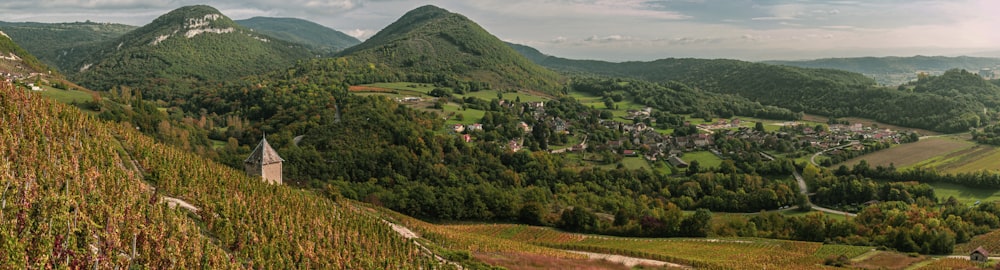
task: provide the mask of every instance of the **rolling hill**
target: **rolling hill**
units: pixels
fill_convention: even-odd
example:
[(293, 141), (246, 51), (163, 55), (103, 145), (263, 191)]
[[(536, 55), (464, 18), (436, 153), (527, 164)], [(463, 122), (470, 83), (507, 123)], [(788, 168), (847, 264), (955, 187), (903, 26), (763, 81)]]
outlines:
[(37, 58), (14, 42), (5, 32), (0, 31), (0, 72), (5, 73), (12, 73), (24, 75), (31, 73), (42, 72), (51, 70), (37, 59)]
[(921, 71), (943, 71), (953, 69), (965, 69), (971, 71), (977, 71), (982, 68), (991, 68), (1000, 65), (1000, 58), (971, 57), (967, 56), (952, 57), (940, 56), (914, 56), (910, 57), (870, 57), (848, 58), (832, 58), (801, 61), (765, 61), (765, 63), (800, 67), (836, 69), (866, 74), (909, 73), (915, 73)]
[(530, 48), (517, 46), (518, 50), (540, 65), (565, 72), (592, 74), (604, 76), (633, 78), (663, 83), (678, 82), (703, 91), (738, 95), (768, 105), (772, 105), (802, 112), (832, 117), (861, 117), (901, 126), (920, 128), (946, 133), (966, 131), (971, 127), (981, 126), (987, 117), (983, 112), (984, 107), (993, 107), (996, 103), (992, 88), (976, 90), (976, 85), (983, 86), (988, 84), (980, 78), (970, 80), (969, 76), (942, 76), (947, 80), (959, 81), (964, 84), (972, 81), (972, 87), (955, 92), (943, 84), (933, 84), (911, 91), (876, 86), (875, 80), (858, 73), (831, 69), (804, 68), (722, 59), (665, 59), (643, 62), (626, 62), (618, 63), (590, 60), (575, 60), (545, 55)]
[(6, 22), (0, 22), (0, 28), (16, 42), (29, 52), (38, 57), (41, 61), (63, 73), (71, 73), (75, 72), (74, 66), (97, 51), (101, 45), (137, 28), (129, 25), (108, 23), (82, 22), (66, 23)]
[(535, 90), (551, 94), (555, 94), (561, 89), (560, 85), (563, 79), (560, 75), (535, 64), (522, 56), (474, 22), (465, 17), (434, 6), (423, 6), (409, 12), (363, 43), (345, 50), (337, 55), (347, 59), (357, 65), (371, 64), (372, 68), (384, 69), (386, 73), (401, 73), (408, 74), (403, 80), (411, 80), (429, 82), (456, 82), (475, 85), (488, 84), (487, 88), (502, 90)]
[(92, 89), (102, 90), (121, 85), (136, 87), (148, 91), (166, 86), (169, 90), (151, 93), (148, 97), (159, 98), (183, 91), (185, 87), (175, 85), (187, 82), (212, 81), (232, 79), (286, 67), (298, 60), (311, 57), (312, 53), (302, 46), (257, 33), (237, 24), (214, 8), (207, 6), (188, 6), (177, 9), (159, 17), (149, 24), (132, 31), (105, 45), (92, 56), (79, 63), (75, 68), (79, 71), (73, 78), (79, 83)]
[(263, 34), (290, 42), (307, 45), (314, 50), (320, 52), (327, 54), (331, 54), (361, 43), (361, 41), (344, 33), (310, 21), (294, 18), (253, 17), (248, 19), (234, 21), (238, 24)]

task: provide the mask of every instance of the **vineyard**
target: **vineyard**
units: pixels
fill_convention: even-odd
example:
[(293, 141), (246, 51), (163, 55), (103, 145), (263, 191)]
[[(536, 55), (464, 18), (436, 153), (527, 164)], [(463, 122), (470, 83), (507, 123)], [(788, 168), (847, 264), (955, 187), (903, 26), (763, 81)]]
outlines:
[(463, 225), (437, 225), (421, 221), (384, 208), (377, 208), (380, 214), (386, 218), (416, 231), (424, 238), (443, 248), (455, 250), (466, 250), (475, 254), (503, 254), (509, 256), (529, 255), (560, 259), (577, 260), (585, 260), (586, 256), (557, 249), (531, 244), (527, 242), (514, 240), (506, 238), (459, 229)]
[[(233, 269), (237, 268), (384, 269), (410, 265), (415, 268), (442, 268), (437, 262), (424, 255), (416, 245), (400, 237), (381, 221), (360, 211), (309, 192), (265, 184), (238, 171), (204, 159), (194, 154), (158, 144), (128, 125), (99, 122), (71, 107), (1, 84), (0, 90), (0, 241), (0, 269), (72, 268)], [(201, 210), (193, 213), (158, 202), (164, 196), (180, 198), (197, 206)]]
[(656, 239), (630, 238), (577, 234), (561, 232), (550, 228), (521, 225), (450, 225), (445, 227), (452, 231), (469, 233), (560, 249), (575, 250), (612, 254), (651, 259), (709, 269), (789, 269), (816, 268), (823, 263), (823, 258), (832, 255), (844, 255), (849, 258), (858, 256), (872, 249), (871, 247), (863, 247), (840, 245), (825, 245), (821, 243), (748, 238), (705, 239), (697, 238), (664, 238)]
[(992, 253), (996, 251), (1000, 251), (1000, 230), (993, 230), (995, 231), (973, 237), (969, 242), (955, 245), (954, 254), (959, 255), (967, 255), (976, 248), (981, 246)]

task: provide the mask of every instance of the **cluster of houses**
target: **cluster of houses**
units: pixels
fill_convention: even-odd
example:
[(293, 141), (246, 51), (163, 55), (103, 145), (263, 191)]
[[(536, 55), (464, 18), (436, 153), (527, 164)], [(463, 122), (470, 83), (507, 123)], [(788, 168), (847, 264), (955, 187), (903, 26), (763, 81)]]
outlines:
[[(611, 120), (601, 120), (599, 125), (623, 133), (621, 139), (588, 144), (586, 139), (569, 148), (552, 150), (552, 154), (573, 151), (583, 151), (589, 148), (608, 149), (625, 156), (643, 157), (650, 161), (664, 160), (679, 168), (689, 166), (680, 156), (685, 152), (696, 151), (709, 151), (717, 155), (722, 155), (716, 146), (715, 137), (720, 136), (724, 138), (737, 138), (742, 140), (764, 144), (772, 144), (780, 140), (787, 140), (798, 145), (806, 145), (823, 149), (838, 146), (850, 141), (876, 141), (894, 143), (900, 143), (900, 139), (909, 134), (887, 129), (881, 129), (863, 125), (859, 123), (848, 125), (831, 125), (827, 128), (818, 130), (813, 126), (804, 125), (798, 122), (789, 122), (778, 124), (787, 127), (776, 133), (758, 131), (746, 126), (746, 122), (738, 118), (730, 119), (720, 119), (710, 123), (701, 124), (696, 127), (704, 132), (682, 136), (674, 136), (658, 132), (646, 123), (654, 111), (649, 107), (639, 110), (629, 110), (624, 118), (633, 120), (633, 123)], [(529, 110), (538, 121), (544, 121), (557, 132), (568, 133), (569, 122), (557, 117), (550, 117), (545, 114), (544, 102), (525, 102), (519, 103), (502, 100), (498, 104), (509, 109), (519, 105), (522, 111)], [(473, 139), (469, 134), (484, 129), (482, 124), (457, 124), (450, 126), (451, 130), (460, 135), (467, 143)], [(509, 150), (516, 151), (522, 149), (523, 140), (510, 140), (506, 146)], [(531, 132), (531, 126), (522, 121), (517, 125), (526, 133)], [(864, 144), (853, 144), (853, 150), (863, 150)]]
[[(908, 134), (903, 132), (884, 128), (877, 128), (870, 126), (865, 126), (860, 123), (856, 123), (851, 125), (844, 125), (838, 124), (830, 125), (828, 130), (816, 130), (812, 127), (804, 126), (801, 129), (802, 134), (797, 138), (800, 141), (808, 142), (811, 146), (822, 148), (834, 147), (842, 144), (847, 141), (869, 141), (886, 142), (898, 144), (903, 137)], [(859, 145), (855, 147), (863, 147)]]

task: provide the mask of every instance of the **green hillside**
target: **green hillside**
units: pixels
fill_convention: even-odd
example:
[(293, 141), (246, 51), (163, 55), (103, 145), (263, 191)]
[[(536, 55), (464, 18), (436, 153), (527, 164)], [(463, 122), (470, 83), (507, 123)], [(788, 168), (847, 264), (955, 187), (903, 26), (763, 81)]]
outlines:
[(325, 53), (333, 53), (361, 43), (361, 41), (344, 33), (310, 21), (294, 18), (253, 17), (249, 19), (234, 21), (238, 24), (263, 34), (279, 39), (287, 41), (306, 45), (317, 51)]
[(836, 69), (867, 74), (904, 73), (915, 73), (921, 71), (941, 71), (953, 69), (979, 70), (981, 68), (990, 68), (1000, 65), (1000, 59), (996, 58), (976, 57), (961, 56), (957, 57), (935, 56), (914, 56), (910, 57), (869, 57), (847, 58), (832, 58), (803, 61), (765, 61), (765, 63), (812, 68), (821, 68)]
[(41, 72), (51, 70), (31, 54), (16, 43), (3, 32), (0, 32), (0, 72), (28, 73), (33, 72)]
[[(953, 86), (939, 84), (925, 87), (939, 89), (933, 91), (922, 88), (912, 90), (877, 87), (874, 80), (857, 73), (839, 70), (803, 68), (721, 59), (663, 59), (646, 62), (629, 62), (617, 63), (589, 60), (575, 60), (543, 55), (524, 48), (520, 49), (541, 65), (565, 72), (572, 72), (641, 79), (656, 82), (679, 82), (704, 91), (738, 95), (768, 105), (778, 106), (796, 111), (833, 117), (864, 117), (895, 125), (927, 129), (942, 132), (959, 132), (983, 125), (989, 116), (983, 112), (983, 108), (994, 108), (997, 103), (993, 90), (980, 91), (968, 89), (950, 94)], [(964, 77), (958, 81), (973, 81), (974, 86), (987, 83), (980, 78)]]
[(74, 73), (78, 71), (78, 63), (97, 51), (105, 42), (109, 42), (138, 27), (120, 24), (87, 22), (62, 23), (8, 22), (0, 22), (0, 29), (7, 34), (25, 49), (30, 52), (51, 67), (56, 68), (63, 73)]
[(184, 87), (170, 86), (177, 83), (233, 79), (286, 67), (298, 60), (310, 57), (311, 53), (304, 47), (256, 33), (237, 24), (210, 6), (190, 6), (177, 9), (159, 17), (149, 24), (126, 34), (102, 48), (98, 53), (80, 63), (77, 67), (80, 71), (75, 77), (77, 82), (92, 89), (102, 90), (121, 85), (137, 87), (146, 91), (167, 87), (171, 90), (150, 93), (147, 97), (158, 98), (174, 94), (178, 91), (184, 91)]
[[(0, 160), (0, 186), (3, 190), (0, 220), (0, 269), (30, 268), (109, 269), (118, 268), (181, 269), (296, 268), (331, 269), (374, 269), (406, 265), (424, 269), (440, 267), (414, 244), (399, 236), (380, 220), (345, 201), (336, 202), (311, 192), (267, 184), (242, 172), (204, 159), (192, 153), (162, 145), (139, 133), (130, 125), (97, 121), (74, 108), (13, 87), (9, 84), (0, 84), (0, 119), (0, 153), (7, 157)], [(162, 203), (172, 198), (182, 199), (198, 209), (191, 210)]]
[(372, 68), (385, 69), (385, 73), (404, 73), (414, 81), (429, 82), (455, 81), (474, 85), (472, 90), (483, 87), (504, 90), (534, 90), (553, 94), (561, 90), (560, 84), (563, 79), (556, 73), (539, 66), (526, 59), (497, 38), (466, 17), (434, 6), (423, 6), (407, 13), (395, 22), (361, 44), (350, 48), (338, 54), (359, 65), (372, 64)]

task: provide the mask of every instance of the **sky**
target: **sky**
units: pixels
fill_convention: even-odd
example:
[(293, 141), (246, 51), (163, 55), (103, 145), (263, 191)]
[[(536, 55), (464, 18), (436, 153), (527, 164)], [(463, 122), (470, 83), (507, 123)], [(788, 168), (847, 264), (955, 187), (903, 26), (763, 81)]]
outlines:
[(316, 22), (364, 40), (412, 9), (429, 4), (465, 15), (504, 41), (532, 46), (547, 54), (566, 58), (617, 61), (641, 61), (668, 58), (727, 58), (753, 61), (766, 60), (795, 60), (840, 57), (934, 55), (1000, 56), (1000, 15), (1000, 0), (873, 0), (859, 1), (837, 0), (563, 0), (283, 0), (3, 0), (0, 4), (0, 21), (64, 22), (85, 21), (122, 23), (140, 26), (173, 9), (187, 5), (204, 4), (212, 6), (233, 19), (243, 19), (256, 16), (300, 18)]

